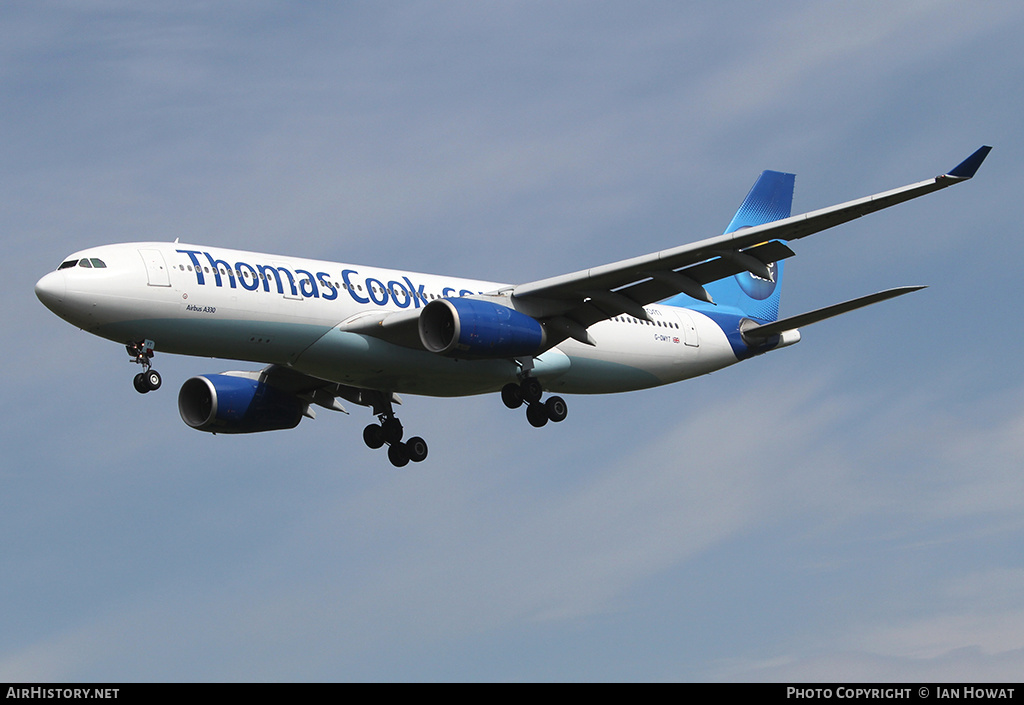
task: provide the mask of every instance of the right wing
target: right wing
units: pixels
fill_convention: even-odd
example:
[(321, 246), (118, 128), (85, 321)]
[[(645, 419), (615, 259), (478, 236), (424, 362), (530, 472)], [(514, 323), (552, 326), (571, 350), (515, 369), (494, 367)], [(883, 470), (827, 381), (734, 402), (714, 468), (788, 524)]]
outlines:
[(704, 284), (744, 271), (764, 278), (767, 265), (795, 254), (782, 241), (796, 240), (972, 178), (992, 148), (984, 145), (949, 172), (927, 180), (808, 213), (790, 217), (662, 251), (568, 274), (514, 286), (512, 297), (516, 309), (560, 328), (576, 339), (590, 343), (584, 329), (597, 322), (624, 313), (643, 319), (649, 319), (642, 306), (684, 292), (698, 299), (709, 300)]
[[(749, 227), (682, 246), (567, 274), (505, 288), (487, 295), (501, 298), (513, 308), (542, 322), (552, 338), (564, 340), (567, 336), (588, 344), (595, 344), (586, 329), (597, 322), (625, 313), (639, 319), (651, 320), (642, 306), (684, 293), (698, 300), (712, 301), (703, 285), (746, 271), (762, 278), (772, 278), (767, 265), (795, 255), (783, 241), (796, 240), (972, 178), (992, 148), (984, 145), (953, 169), (934, 178), (815, 211)], [(372, 336), (407, 347), (424, 349), (417, 330), (420, 310), (382, 311), (360, 313), (344, 324), (343, 330)], [(847, 303), (866, 305), (882, 299), (865, 299)], [(780, 327), (773, 325), (772, 329), (761, 329), (762, 334), (770, 335)]]

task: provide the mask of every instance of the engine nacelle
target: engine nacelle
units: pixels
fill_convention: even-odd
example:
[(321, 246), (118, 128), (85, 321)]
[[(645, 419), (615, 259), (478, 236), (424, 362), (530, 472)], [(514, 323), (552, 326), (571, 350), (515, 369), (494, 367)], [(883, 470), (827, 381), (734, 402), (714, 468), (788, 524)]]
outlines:
[(295, 428), (302, 418), (305, 404), (294, 396), (253, 379), (221, 374), (194, 376), (183, 383), (178, 396), (179, 413), (186, 424), (195, 429), (215, 433), (246, 433)]
[(452, 357), (505, 358), (536, 354), (544, 348), (546, 337), (544, 329), (537, 320), (506, 306), (491, 302), (468, 298), (436, 299), (425, 306), (419, 318), (419, 331), (421, 342), (431, 352)]

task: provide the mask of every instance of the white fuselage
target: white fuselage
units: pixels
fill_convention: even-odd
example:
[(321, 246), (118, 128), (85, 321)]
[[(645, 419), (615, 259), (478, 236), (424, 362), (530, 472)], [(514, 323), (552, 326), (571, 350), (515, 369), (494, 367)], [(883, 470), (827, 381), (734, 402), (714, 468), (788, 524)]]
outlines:
[[(434, 299), (475, 295), (512, 288), (498, 283), (178, 243), (128, 243), (95, 247), (72, 255), (67, 261), (96, 258), (106, 267), (67, 266), (43, 277), (36, 288), (39, 298), (59, 316), (91, 333), (121, 343), (151, 339), (160, 352), (278, 364), (321, 379), (362, 388), (436, 396), (455, 396), (493, 392), (515, 379), (520, 367), (513, 359), (470, 360), (447, 357), (347, 330), (362, 318), (385, 311), (418, 310)], [(589, 327), (594, 347), (569, 339), (537, 357), (533, 373), (549, 391), (573, 394), (623, 392), (670, 383), (714, 371), (739, 361), (724, 333), (711, 318), (690, 309), (656, 304), (644, 307), (653, 322), (622, 315)]]

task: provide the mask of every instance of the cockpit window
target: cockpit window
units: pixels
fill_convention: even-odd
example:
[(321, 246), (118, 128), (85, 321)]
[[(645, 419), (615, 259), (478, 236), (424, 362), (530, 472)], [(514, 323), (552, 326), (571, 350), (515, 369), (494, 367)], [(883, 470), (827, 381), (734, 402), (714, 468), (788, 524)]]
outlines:
[(84, 258), (80, 259), (74, 259), (63, 262), (57, 269), (60, 270), (76, 267), (76, 266), (84, 268), (106, 268), (107, 266), (103, 260), (98, 258)]

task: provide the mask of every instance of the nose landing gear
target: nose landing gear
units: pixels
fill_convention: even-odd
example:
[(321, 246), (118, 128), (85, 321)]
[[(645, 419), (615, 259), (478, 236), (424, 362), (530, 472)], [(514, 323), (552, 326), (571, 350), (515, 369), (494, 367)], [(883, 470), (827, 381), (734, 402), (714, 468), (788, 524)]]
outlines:
[(143, 371), (135, 376), (133, 382), (136, 391), (143, 394), (159, 389), (162, 383), (162, 379), (159, 373), (151, 368), (151, 360), (154, 355), (154, 342), (150, 340), (126, 343), (126, 351), (135, 363), (142, 365)]

